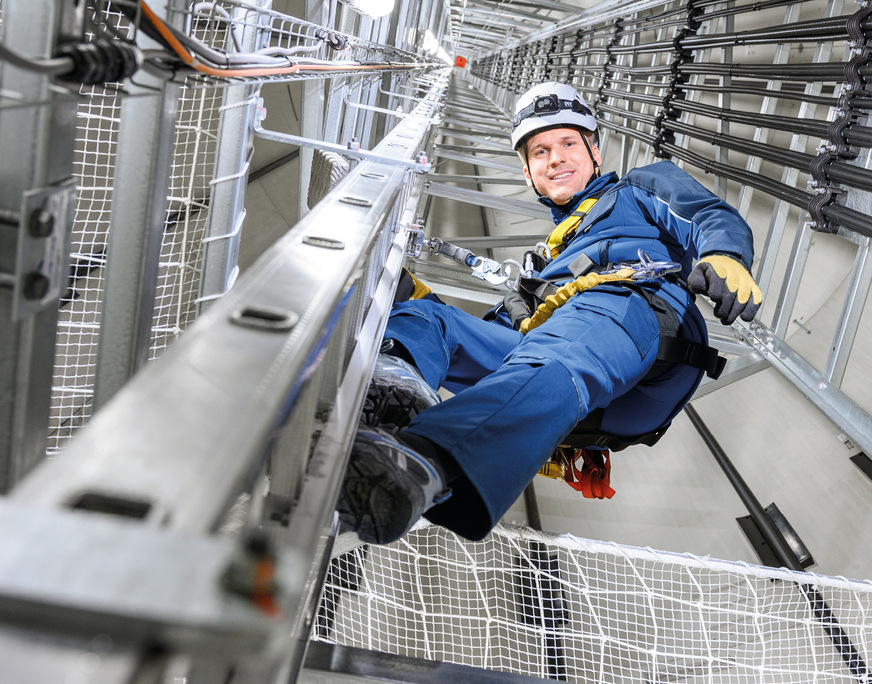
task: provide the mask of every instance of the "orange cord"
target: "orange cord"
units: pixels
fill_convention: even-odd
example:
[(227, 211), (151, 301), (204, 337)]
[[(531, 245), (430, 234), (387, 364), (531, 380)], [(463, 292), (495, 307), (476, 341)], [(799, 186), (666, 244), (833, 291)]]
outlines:
[[(287, 75), (302, 71), (338, 71), (383, 69), (383, 65), (343, 65), (319, 64), (305, 65), (293, 64), (281, 67), (258, 67), (241, 69), (219, 68), (208, 66), (201, 63), (181, 44), (166, 25), (150, 8), (144, 0), (141, 4), (143, 14), (170, 46), (177, 55), (188, 65), (199, 72), (214, 76), (227, 77), (242, 77), (280, 75)], [(392, 68), (413, 68), (418, 65), (395, 64)]]

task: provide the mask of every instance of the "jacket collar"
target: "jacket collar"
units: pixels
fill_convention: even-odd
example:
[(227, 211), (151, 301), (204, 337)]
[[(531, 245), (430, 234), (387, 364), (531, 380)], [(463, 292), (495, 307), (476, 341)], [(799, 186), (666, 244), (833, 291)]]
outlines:
[(539, 196), (537, 200), (550, 209), (554, 223), (558, 224), (570, 215), (578, 206), (583, 201), (589, 197), (597, 195), (605, 191), (619, 179), (615, 172), (610, 172), (600, 177), (595, 179), (591, 182), (580, 192), (573, 196), (570, 201), (563, 205), (558, 205), (549, 198), (545, 196)]

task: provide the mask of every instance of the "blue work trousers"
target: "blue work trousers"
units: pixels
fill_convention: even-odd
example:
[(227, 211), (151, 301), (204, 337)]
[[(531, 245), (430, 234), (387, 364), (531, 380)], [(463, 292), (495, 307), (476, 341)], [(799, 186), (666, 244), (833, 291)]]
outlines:
[(594, 289), (573, 297), (542, 325), (525, 335), (497, 323), (484, 321), (458, 309), (429, 299), (405, 301), (393, 309), (384, 337), (396, 340), (408, 351), (428, 384), (435, 389), (442, 386), (456, 395), (418, 414), (406, 431), (428, 439), (449, 453), (465, 476), (453, 483), (454, 495), (443, 504), (430, 510), (426, 517), (470, 539), (481, 539), (498, 522), (565, 436), (592, 410), (605, 406), (602, 431), (628, 437), (655, 430), (670, 421), (689, 398), (701, 379), (701, 371), (687, 366), (676, 366), (652, 380), (645, 379), (656, 360), (660, 329), (657, 318), (645, 299), (627, 288)]

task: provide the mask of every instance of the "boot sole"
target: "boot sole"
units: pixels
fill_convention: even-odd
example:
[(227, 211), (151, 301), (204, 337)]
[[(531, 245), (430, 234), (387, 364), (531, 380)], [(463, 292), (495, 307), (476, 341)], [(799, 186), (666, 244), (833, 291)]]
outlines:
[(416, 521), (418, 516), (416, 512), (424, 509), (419, 487), (407, 481), (389, 457), (368, 453), (360, 455), (352, 454), (337, 506), (343, 525), (356, 530), (362, 542), (384, 544), (400, 539)]

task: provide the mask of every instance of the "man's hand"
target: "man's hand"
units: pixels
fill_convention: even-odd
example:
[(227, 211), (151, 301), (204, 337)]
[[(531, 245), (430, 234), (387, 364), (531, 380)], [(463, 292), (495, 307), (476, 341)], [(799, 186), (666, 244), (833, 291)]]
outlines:
[(715, 302), (714, 314), (726, 325), (732, 324), (739, 315), (745, 321), (752, 320), (762, 302), (762, 292), (741, 262), (729, 256), (718, 254), (711, 254), (700, 259), (688, 278), (688, 285), (691, 292), (706, 295)]

